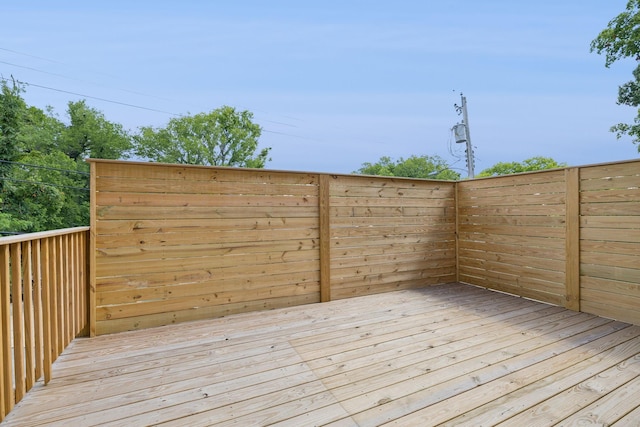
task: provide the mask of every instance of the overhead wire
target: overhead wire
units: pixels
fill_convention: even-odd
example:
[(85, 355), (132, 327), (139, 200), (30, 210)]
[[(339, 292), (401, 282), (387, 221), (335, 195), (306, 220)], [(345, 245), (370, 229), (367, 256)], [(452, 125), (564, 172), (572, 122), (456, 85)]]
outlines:
[[(101, 87), (109, 88), (109, 87), (99, 83), (67, 76), (62, 74), (50, 72), (36, 68), (17, 64), (5, 61), (0, 61), (0, 63), (37, 72), (64, 78), (67, 79), (87, 83)], [(127, 89), (117, 88), (116, 89), (124, 92), (171, 102), (180, 102), (175, 100), (161, 97)], [(0, 50), (11, 52), (17, 54), (44, 60), (55, 63), (65, 65), (64, 63), (57, 61), (13, 50), (0, 47)], [(280, 121), (270, 120), (264, 120), (262, 121), (292, 127), (299, 127), (296, 125)], [(294, 120), (303, 121), (303, 119), (301, 119), (289, 116), (281, 116)], [(257, 111), (269, 114), (271, 113), (261, 110), (252, 109), (252, 111)], [(118, 77), (110, 76), (111, 77), (118, 79)]]
[[(100, 97), (88, 95), (76, 92), (38, 84), (29, 82), (15, 80), (19, 83), (38, 88), (72, 95), (128, 107), (165, 114), (176, 117), (183, 117), (184, 115), (168, 111)], [(35, 68), (12, 63), (5, 61), (0, 62), (12, 66), (27, 69), (38, 72), (64, 78), (83, 82), (105, 87), (105, 86), (97, 83), (71, 77), (56, 73), (53, 73)], [(282, 135), (300, 139), (319, 142), (325, 141), (320, 138), (316, 138), (262, 128), (263, 132), (268, 133)], [(66, 65), (62, 62), (5, 48), (0, 47), (1, 50), (54, 63)], [(125, 89), (118, 88), (118, 90), (134, 94), (174, 102), (178, 102), (172, 100)], [(279, 125), (297, 128), (300, 126), (294, 124), (272, 120), (264, 119), (261, 121)], [(369, 138), (353, 137), (351, 138), (366, 142), (380, 144), (384, 144), (383, 142), (373, 141)], [(280, 115), (288, 119), (304, 122), (304, 119), (299, 118), (287, 115)], [(255, 111), (269, 114), (273, 114), (266, 111), (252, 109)], [(1, 80), (8, 81), (7, 79), (0, 77)], [(452, 155), (457, 158), (458, 156)]]
[[(9, 164), (19, 166), (25, 166), (33, 168), (48, 170), (67, 173), (72, 173), (82, 175), (86, 177), (90, 177), (90, 173), (86, 172), (78, 171), (67, 169), (58, 168), (46, 166), (36, 165), (26, 163), (9, 161), (0, 159), (0, 163)], [(50, 183), (41, 181), (27, 180), (6, 177), (2, 177), (0, 180), (7, 181), (17, 182), (21, 183), (38, 184), (55, 187), (79, 190), (85, 191), (89, 191), (89, 187), (81, 187)]]
[[(183, 117), (184, 115), (167, 111), (137, 105), (108, 99), (65, 90), (37, 84), (21, 80), (16, 79), (15, 82), (23, 85), (69, 94), (86, 98), (119, 105), (155, 112), (157, 112), (177, 117)], [(263, 128), (262, 131), (264, 132), (284, 135), (296, 138), (319, 141), (321, 140), (316, 139), (284, 132), (274, 131)], [(6, 82), (10, 82), (11, 80), (0, 76), (0, 80)], [(271, 122), (280, 124), (284, 123), (265, 120), (267, 122)], [(298, 127), (294, 125), (287, 125), (293, 127)]]
[(57, 184), (40, 181), (29, 180), (25, 180), (13, 178), (2, 177), (0, 180), (5, 181), (10, 181), (15, 182), (32, 184), (49, 186), (56, 187), (86, 191), (90, 191), (90, 187), (82, 187), (70, 186), (61, 184)]
[[(178, 117), (185, 115), (179, 114), (136, 105), (78, 93), (22, 81), (21, 83), (40, 88), (84, 97), (97, 100), (145, 110), (167, 114)], [(37, 68), (25, 66), (5, 61), (0, 61), (2, 63), (16, 67), (22, 68), (67, 79), (79, 81), (103, 87), (105, 86), (98, 83), (66, 76), (61, 74), (48, 72)], [(1, 50), (54, 63), (66, 65), (62, 62), (6, 48), (0, 47)], [(315, 141), (323, 141), (322, 139), (307, 137), (280, 131), (275, 131), (263, 128), (264, 132), (289, 136), (300, 139)], [(134, 94), (163, 100), (173, 102), (179, 102), (177, 101), (125, 89), (118, 88), (118, 90)], [(298, 125), (274, 120), (264, 119), (260, 121), (289, 127), (298, 128)], [(287, 115), (279, 115), (282, 117), (304, 123), (304, 119), (299, 118)], [(251, 109), (251, 111), (272, 114), (266, 111), (257, 109)], [(371, 143), (370, 139), (360, 138), (354, 138)], [(114, 76), (110, 77), (119, 78)]]
[[(162, 113), (174, 116), (180, 116), (179, 114), (157, 109), (132, 104), (108, 99), (79, 93), (37, 84), (16, 79), (15, 81), (20, 84), (24, 84), (24, 85), (68, 94), (101, 101), (114, 104), (150, 111)], [(7, 82), (10, 80), (0, 77), (1, 80)]]
[(79, 174), (87, 176), (90, 176), (90, 173), (86, 172), (72, 170), (68, 169), (64, 169), (45, 166), (29, 164), (27, 163), (10, 161), (6, 160), (1, 160), (0, 158), (0, 163), (10, 164), (14, 165), (25, 166), (42, 169), (56, 171), (72, 173)]

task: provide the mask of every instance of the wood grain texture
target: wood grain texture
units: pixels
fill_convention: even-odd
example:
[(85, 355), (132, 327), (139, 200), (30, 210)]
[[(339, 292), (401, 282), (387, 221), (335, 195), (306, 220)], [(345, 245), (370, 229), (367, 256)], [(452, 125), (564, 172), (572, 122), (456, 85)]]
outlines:
[(331, 227), (332, 252), (331, 267), (332, 296), (337, 299), (423, 286), (455, 280), (455, 231), (455, 187), (447, 182), (397, 180), (393, 178), (380, 178), (352, 176), (348, 177), (339, 176), (332, 179), (330, 188), (331, 196), (330, 203), (332, 208)]
[(53, 231), (0, 239), (0, 320), (2, 324), (0, 331), (0, 418), (5, 416), (42, 377), (44, 384), (51, 380), (51, 364), (73, 338), (86, 328), (86, 299), (81, 297), (87, 285), (84, 272), (86, 261), (86, 243), (87, 227)]
[(455, 234), (454, 183), (377, 177), (361, 177), (269, 171), (110, 162), (91, 162), (95, 172), (95, 220), (92, 276), (95, 287), (95, 332), (104, 333), (162, 324), (252, 310), (289, 306), (295, 302), (306, 303), (331, 300), (334, 295), (353, 296), (445, 282), (455, 279), (454, 238)]
[[(459, 280), (556, 304), (566, 305), (567, 301), (566, 279), (567, 255), (567, 214), (574, 215), (573, 211), (567, 213), (567, 180), (564, 171), (551, 171), (458, 182), (459, 259), (458, 264)], [(574, 197), (569, 206), (576, 209)]]
[(640, 282), (640, 164), (636, 162), (580, 168), (580, 259), (581, 307), (583, 311), (638, 324), (640, 320), (640, 300), (637, 287)]
[(135, 425), (200, 426), (216, 425), (343, 426), (403, 426), (556, 425), (591, 420), (606, 425), (635, 421), (640, 403), (635, 397), (640, 389), (640, 327), (453, 282), (449, 284), (380, 294), (257, 313), (245, 313), (229, 317), (75, 340), (55, 363), (52, 381), (45, 387), (39, 382), (6, 419), (2, 426)]

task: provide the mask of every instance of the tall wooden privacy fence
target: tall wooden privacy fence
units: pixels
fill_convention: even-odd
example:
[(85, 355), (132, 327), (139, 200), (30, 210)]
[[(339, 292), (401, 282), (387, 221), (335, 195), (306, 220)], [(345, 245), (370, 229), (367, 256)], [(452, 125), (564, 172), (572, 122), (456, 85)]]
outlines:
[(254, 310), (289, 306), (458, 280), (579, 310), (640, 324), (640, 161), (633, 161), (457, 182), (431, 181), (376, 177), (93, 161), (93, 271), (92, 332), (100, 334)]
[(640, 325), (640, 161), (615, 163), (459, 182), (457, 192), (458, 198), (459, 248), (458, 268), (460, 281), (492, 288), (594, 314)]
[(455, 182), (446, 182), (286, 172), (93, 161), (93, 218), (95, 265), (95, 320), (91, 329), (100, 334), (261, 309), (291, 306), (455, 280)]
[(0, 421), (34, 384), (42, 375), (46, 384), (51, 376), (51, 365), (73, 338), (87, 331), (87, 265), (88, 227), (70, 229), (0, 238), (0, 316), (2, 326), (0, 330)]

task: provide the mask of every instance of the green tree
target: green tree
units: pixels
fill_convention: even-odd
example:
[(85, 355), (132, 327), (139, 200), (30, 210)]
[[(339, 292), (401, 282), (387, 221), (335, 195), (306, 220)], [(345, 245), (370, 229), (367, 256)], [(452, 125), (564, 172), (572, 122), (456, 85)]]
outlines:
[(12, 84), (10, 87), (7, 80), (2, 79), (0, 95), (0, 198), (2, 200), (6, 178), (10, 176), (12, 168), (11, 162), (15, 160), (20, 153), (19, 146), (19, 134), (24, 118), (27, 107), (21, 95), (23, 89), (12, 78)]
[(261, 127), (252, 122), (253, 114), (247, 110), (239, 112), (229, 106), (224, 106), (210, 112), (171, 119), (165, 128), (142, 127), (136, 139), (136, 154), (152, 161), (172, 163), (263, 168), (268, 158), (269, 148), (265, 148), (256, 153), (258, 149), (258, 139), (261, 134)]
[(85, 100), (74, 102), (69, 102), (67, 112), (71, 124), (64, 129), (60, 149), (72, 159), (78, 161), (87, 158), (120, 159), (128, 157), (128, 153), (132, 148), (132, 137), (123, 129), (122, 125), (108, 121), (100, 111), (86, 105)]
[(559, 163), (553, 159), (548, 157), (537, 156), (525, 160), (521, 162), (500, 162), (487, 169), (482, 170), (476, 177), (486, 177), (504, 175), (550, 169), (566, 167), (567, 163)]
[(23, 121), (20, 128), (18, 138), (18, 145), (21, 152), (37, 151), (47, 153), (58, 149), (61, 143), (65, 125), (54, 114), (52, 107), (47, 107), (46, 112), (36, 107), (30, 106), (26, 108)]
[(65, 124), (57, 118), (51, 108), (44, 110), (27, 105), (22, 96), (23, 88), (14, 80), (12, 87), (3, 79), (0, 100), (0, 232), (10, 233), (31, 232), (89, 224), (89, 191), (88, 166), (84, 160), (89, 156), (115, 159), (125, 157), (132, 146), (131, 138), (120, 125), (107, 121), (101, 112), (86, 105), (85, 101), (68, 103), (69, 125)]
[[(605, 53), (605, 67), (609, 67), (618, 60), (625, 58), (640, 60), (640, 0), (629, 0), (626, 9), (609, 22), (607, 26), (591, 43), (591, 52), (595, 51), (599, 54)], [(618, 87), (618, 104), (638, 108), (640, 104), (640, 65), (638, 65), (632, 73), (634, 79)], [(618, 139), (627, 134), (632, 138), (632, 142), (636, 144), (640, 141), (640, 108), (633, 124), (621, 123), (612, 126), (610, 130), (616, 133)], [(640, 151), (640, 144), (637, 149)]]
[(46, 154), (36, 151), (32, 151), (19, 157), (13, 166), (12, 175), (7, 183), (2, 210), (10, 228), (1, 228), (2, 231), (32, 232), (77, 226), (89, 224), (89, 198), (88, 177), (86, 173), (78, 170), (84, 167), (84, 162), (78, 163), (60, 151), (56, 151)]
[(413, 155), (406, 159), (401, 158), (394, 162), (390, 157), (386, 156), (381, 157), (378, 162), (374, 163), (365, 162), (360, 169), (354, 172), (358, 174), (388, 176), (449, 180), (460, 180), (460, 174), (452, 170), (446, 161), (438, 156), (430, 156), (426, 155), (420, 156)]

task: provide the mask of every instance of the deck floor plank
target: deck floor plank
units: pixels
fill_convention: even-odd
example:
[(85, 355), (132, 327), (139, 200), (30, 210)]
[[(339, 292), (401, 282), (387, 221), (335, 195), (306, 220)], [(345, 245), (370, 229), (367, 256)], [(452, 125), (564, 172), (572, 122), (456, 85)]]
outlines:
[(250, 313), (73, 341), (54, 364), (52, 381), (45, 387), (40, 380), (0, 426), (127, 426), (148, 425), (171, 426), (315, 426), (442, 425), (505, 426), (595, 423), (637, 426), (640, 405), (640, 327), (461, 284), (449, 284), (414, 290), (407, 290), (257, 313)]

